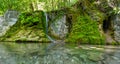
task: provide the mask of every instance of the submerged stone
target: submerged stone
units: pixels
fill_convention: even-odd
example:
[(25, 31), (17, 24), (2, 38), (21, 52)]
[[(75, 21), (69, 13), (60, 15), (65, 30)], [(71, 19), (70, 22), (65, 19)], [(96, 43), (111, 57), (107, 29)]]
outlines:
[(89, 53), (88, 56), (89, 54), (88, 58), (93, 61), (99, 61), (105, 58), (102, 57), (102, 54), (96, 53)]

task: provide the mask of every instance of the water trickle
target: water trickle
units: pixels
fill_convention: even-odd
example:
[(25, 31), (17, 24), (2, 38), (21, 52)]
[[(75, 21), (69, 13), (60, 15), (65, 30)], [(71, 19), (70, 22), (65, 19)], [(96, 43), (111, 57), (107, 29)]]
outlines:
[(49, 20), (48, 19), (48, 15), (45, 11), (44, 13), (46, 20), (46, 35), (50, 41), (54, 42), (54, 41), (48, 34), (48, 24)]
[(47, 49), (50, 49), (55, 46), (59, 43), (64, 43), (64, 39), (65, 39), (67, 32), (68, 34), (68, 29), (66, 25), (66, 16), (63, 14), (60, 15), (59, 13), (55, 13), (53, 12), (47, 13), (45, 12), (44, 14), (46, 18), (46, 34), (49, 39), (52, 43), (49, 45)]

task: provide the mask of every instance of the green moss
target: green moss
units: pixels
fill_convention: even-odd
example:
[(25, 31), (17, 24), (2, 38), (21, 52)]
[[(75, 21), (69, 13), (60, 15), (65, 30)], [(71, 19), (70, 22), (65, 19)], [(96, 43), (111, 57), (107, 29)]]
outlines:
[(43, 24), (45, 16), (42, 14), (44, 14), (43, 11), (37, 11), (33, 12), (24, 12), (20, 15), (19, 20), (21, 25), (29, 27), (39, 24), (42, 24), (38, 26), (35, 27), (38, 28), (43, 28), (43, 25), (45, 24)]
[(76, 16), (78, 17), (74, 18), (73, 22), (74, 20), (72, 30), (67, 39), (66, 40), (67, 42), (76, 43), (81, 42), (79, 43), (90, 44), (104, 44), (104, 40), (103, 35), (102, 37), (98, 29), (98, 25), (96, 21), (91, 20), (89, 16), (86, 15), (82, 16), (78, 15)]
[[(97, 8), (93, 2), (94, 2), (94, 0), (90, 1), (86, 0), (87, 1), (82, 0), (78, 2), (73, 6), (71, 13), (72, 19), (72, 28), (71, 33), (69, 33), (67, 38), (66, 41), (66, 42), (75, 43), (91, 44), (105, 44), (105, 39), (104, 34), (103, 36), (100, 32), (100, 28), (102, 27), (99, 27), (100, 23), (101, 25), (104, 19), (106, 18), (103, 18), (107, 16)], [(74, 12), (73, 10), (74, 8)]]
[(44, 29), (45, 31), (45, 16), (42, 14), (45, 14), (41, 11), (36, 11), (34, 12), (25, 12), (20, 15), (18, 20), (16, 24), (10, 27), (10, 28), (6, 33), (5, 35), (0, 38), (1, 41), (35, 41), (46, 42), (50, 40), (47, 39)]

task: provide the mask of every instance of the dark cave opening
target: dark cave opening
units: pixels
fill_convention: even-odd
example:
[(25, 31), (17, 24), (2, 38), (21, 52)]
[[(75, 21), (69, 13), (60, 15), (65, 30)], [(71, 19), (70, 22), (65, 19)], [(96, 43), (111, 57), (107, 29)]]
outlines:
[(107, 31), (111, 31), (112, 25), (109, 17), (108, 19), (103, 21), (103, 25), (102, 26), (104, 33), (109, 32)]
[(115, 42), (114, 39), (113, 35), (114, 37), (113, 29), (113, 25), (112, 20), (111, 22), (112, 17), (108, 17), (107, 19), (103, 21), (102, 29), (104, 33), (105, 37), (105, 40), (107, 44), (114, 42)]

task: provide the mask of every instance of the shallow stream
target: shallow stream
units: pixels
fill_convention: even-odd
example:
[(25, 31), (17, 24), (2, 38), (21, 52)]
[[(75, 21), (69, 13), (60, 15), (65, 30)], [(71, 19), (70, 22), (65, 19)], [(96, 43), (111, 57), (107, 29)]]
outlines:
[(61, 46), (62, 45), (57, 45), (48, 50), (46, 50), (46, 49), (48, 45), (48, 44), (44, 43), (46, 44), (38, 43), (27, 43), (29, 44), (21, 43), (15, 43), (9, 42), (5, 43), (7, 42), (2, 43), (1, 41), (0, 46), (0, 64), (120, 64), (120, 46), (104, 46), (96, 45), (98, 46), (94, 45), (85, 45), (75, 46), (68, 44), (63, 45)]

